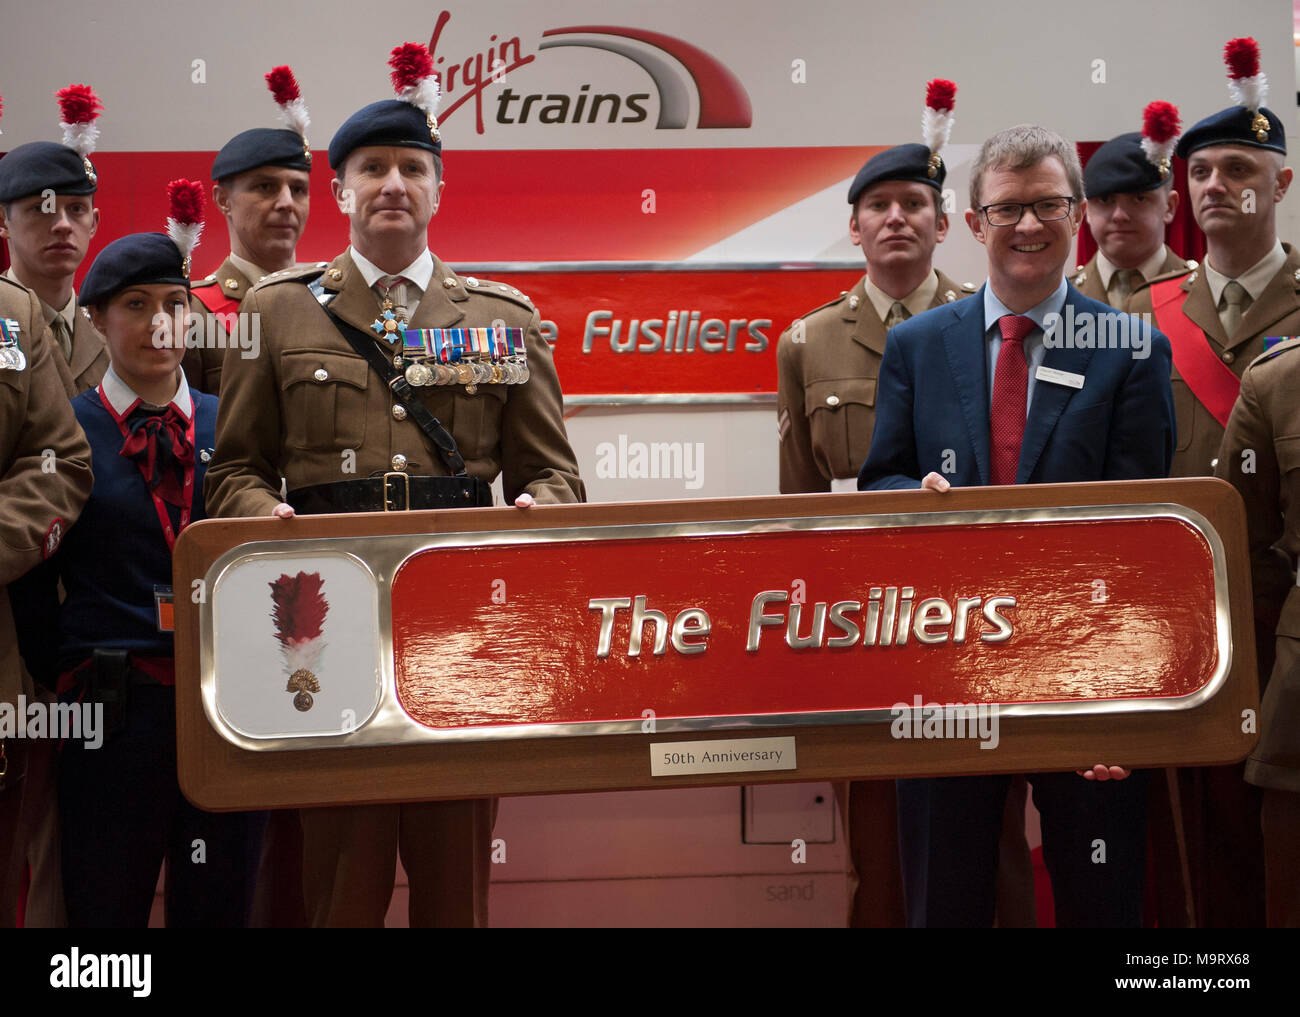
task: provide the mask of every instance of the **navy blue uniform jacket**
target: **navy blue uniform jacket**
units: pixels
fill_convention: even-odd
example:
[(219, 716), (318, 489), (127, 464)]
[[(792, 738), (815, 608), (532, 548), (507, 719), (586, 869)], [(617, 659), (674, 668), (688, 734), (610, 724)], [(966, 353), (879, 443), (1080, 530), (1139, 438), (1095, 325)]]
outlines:
[[(860, 490), (918, 488), (925, 474), (937, 471), (956, 487), (990, 484), (990, 408), (983, 289), (975, 297), (927, 311), (890, 330), (878, 380), (875, 426), (868, 456), (857, 478)], [(1133, 349), (1047, 348), (1042, 367), (1084, 376), (1082, 389), (1038, 379), (1034, 383), (1016, 477), (1016, 484), (1167, 478), (1175, 446), (1176, 428), (1170, 381), (1171, 351), (1167, 336), (1151, 327), (1148, 357), (1136, 359)], [(1066, 298), (1078, 323), (1081, 314), (1118, 313), (1069, 285)]]

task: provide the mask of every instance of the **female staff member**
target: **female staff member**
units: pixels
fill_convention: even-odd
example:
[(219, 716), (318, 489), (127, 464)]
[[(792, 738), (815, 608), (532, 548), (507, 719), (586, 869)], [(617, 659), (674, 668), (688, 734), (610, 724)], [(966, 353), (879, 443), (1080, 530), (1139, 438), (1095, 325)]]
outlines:
[(99, 254), (84, 280), (80, 299), (109, 346), (110, 365), (101, 384), (77, 397), (72, 405), (91, 445), (95, 480), (88, 504), (57, 555), (57, 569), (68, 591), (59, 616), (60, 697), (104, 704), (105, 729), (101, 748), (84, 739), (64, 744), (59, 772), (65, 890), (70, 926), (146, 926), (162, 859), (167, 861), (165, 912), (168, 927), (244, 925), (265, 814), (201, 812), (182, 798), (176, 775), (173, 639), (168, 616), (174, 541), (189, 522), (204, 518), (203, 479), (214, 438), (217, 398), (190, 389), (180, 368), (189, 313), (189, 257), (202, 226), (200, 184), (175, 180), (168, 187), (172, 210), (167, 233), (133, 234), (114, 241)]

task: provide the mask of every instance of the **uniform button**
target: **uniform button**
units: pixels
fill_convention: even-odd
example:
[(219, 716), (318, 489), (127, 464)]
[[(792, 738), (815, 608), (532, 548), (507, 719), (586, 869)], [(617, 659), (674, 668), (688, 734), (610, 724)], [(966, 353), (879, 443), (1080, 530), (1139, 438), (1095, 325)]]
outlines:
[(317, 368), (314, 373), (314, 378), (319, 382), (323, 382), (329, 379), (328, 371), (323, 368)]
[(1230, 364), (1235, 360), (1235, 356), (1233, 352), (1227, 351), (1222, 354), (1222, 359), (1225, 363)]
[(393, 455), (391, 462), (393, 470), (398, 471), (405, 471), (407, 464), (407, 458), (401, 453)]
[(480, 284), (476, 277), (471, 276), (466, 278), (466, 284), (472, 287), (476, 287)]
[(443, 280), (443, 286), (446, 288), (452, 288), (456, 285), (456, 281), (453, 277), (448, 277)]
[(407, 413), (405, 407), (400, 404), (395, 404), (392, 408), (392, 414), (395, 419), (399, 421), (406, 419)]
[(834, 407), (839, 405), (840, 401), (839, 397), (836, 395), (831, 395), (826, 398), (827, 405)]

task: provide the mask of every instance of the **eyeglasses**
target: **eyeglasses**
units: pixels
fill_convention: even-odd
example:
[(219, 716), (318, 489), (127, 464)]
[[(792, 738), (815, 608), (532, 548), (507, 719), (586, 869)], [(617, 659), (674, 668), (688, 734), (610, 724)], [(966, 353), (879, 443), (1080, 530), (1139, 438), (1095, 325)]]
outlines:
[(1032, 207), (1036, 218), (1041, 224), (1069, 218), (1075, 199), (1071, 197), (1051, 197), (1028, 203), (1006, 202), (982, 206), (980, 209), (991, 226), (1013, 226), (1019, 223), (1026, 208)]

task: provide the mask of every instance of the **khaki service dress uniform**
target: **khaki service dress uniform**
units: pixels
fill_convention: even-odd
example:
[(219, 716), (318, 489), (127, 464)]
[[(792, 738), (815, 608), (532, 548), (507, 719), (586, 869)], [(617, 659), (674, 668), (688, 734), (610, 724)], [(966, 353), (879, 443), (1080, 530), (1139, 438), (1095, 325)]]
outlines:
[(1077, 266), (1071, 283), (1086, 296), (1121, 309), (1132, 295), (1156, 278), (1169, 278), (1171, 273), (1182, 273), (1196, 267), (1195, 263), (1187, 261), (1179, 256), (1166, 244), (1163, 248), (1163, 258), (1149, 275), (1139, 268), (1142, 279), (1125, 298), (1116, 303), (1111, 300), (1103, 280), (1104, 275), (1099, 266), (1099, 252), (1095, 253), (1085, 265)]
[[(51, 334), (51, 357), (69, 400), (100, 383), (109, 365), (109, 357), (105, 340), (91, 322), (87, 312), (77, 305), (77, 299), (74, 293), (73, 319), (70, 357), (64, 356), (60, 345)], [(47, 325), (51, 325), (59, 311), (39, 301), (43, 318)], [(4, 273), (4, 277), (21, 286), (11, 268)]]
[[(335, 328), (306, 283), (316, 280), (332, 298), (330, 311), (356, 328), (368, 329), (379, 313), (379, 301), (348, 251), (327, 266), (292, 269), (265, 278), (244, 301), (243, 310), (261, 316), (261, 356), (234, 364), (238, 351), (228, 351), (218, 418), (215, 456), (205, 481), (208, 510), (212, 516), (266, 516), (279, 502), (282, 476), (288, 491), (395, 471), (443, 477), (448, 473), (437, 453), (391, 391)], [(411, 925), (485, 925), (493, 802), (470, 801), (302, 810), (304, 890), (308, 921), (314, 925), (381, 926), (391, 897), (398, 849), (410, 880)], [(507, 503), (526, 491), (540, 504), (580, 502), (586, 494), (562, 419), (562, 397), (551, 351), (539, 334), (540, 316), (527, 297), (505, 284), (458, 276), (435, 256), (433, 275), (409, 322), (410, 328), (487, 327), (497, 321), (524, 329), (530, 379), (521, 385), (423, 386), (416, 394), (453, 435), (470, 475), (490, 482), (500, 473)], [(345, 449), (355, 453), (355, 474), (341, 472)]]
[(1240, 393), (1229, 420), (1215, 473), (1235, 486), (1245, 502), (1256, 612), (1277, 620), (1275, 663), (1270, 676), (1261, 673), (1262, 697), (1259, 723), (1260, 739), (1244, 768), (1246, 781), (1263, 788), (1262, 814), (1266, 872), (1267, 923), (1271, 927), (1300, 927), (1300, 629), (1300, 589), (1296, 584), (1297, 561), (1300, 556), (1300, 339), (1278, 345), (1251, 363), (1243, 375)]
[[(55, 550), (63, 534), (78, 517), (92, 486), (89, 446), (75, 417), (57, 366), (58, 353), (36, 295), (8, 279), (0, 277), (0, 315), (11, 338), (2, 340), (0, 375), (0, 563), (0, 702), (16, 707), (19, 695), (32, 697), (34, 690), (20, 660), (7, 587)], [(13, 926), (18, 893), (27, 867), (29, 839), (39, 824), (51, 791), (48, 768), (31, 762), (53, 743), (0, 737), (0, 927)], [(26, 362), (19, 369), (13, 359), (14, 339)], [(47, 465), (46, 450), (54, 450), (53, 471)]]
[[(1225, 767), (1180, 769), (1182, 800), (1187, 830), (1196, 924), (1202, 927), (1256, 927), (1263, 923), (1263, 851), (1259, 829), (1260, 793), (1243, 782), (1241, 765)], [(1186, 295), (1181, 311), (1199, 328), (1216, 356), (1240, 377), (1250, 363), (1264, 352), (1265, 338), (1300, 334), (1300, 252), (1282, 243), (1285, 261), (1245, 312), (1231, 337), (1225, 332), (1203, 265), (1187, 274), (1180, 287)], [(1225, 429), (1197, 399), (1174, 365), (1171, 379), (1178, 432), (1171, 477), (1209, 476), (1214, 473)], [(1256, 640), (1259, 672), (1262, 677), (1272, 672), (1277, 617), (1256, 610)], [(1136, 292), (1125, 309), (1132, 313), (1151, 313), (1151, 287)]]
[[(240, 313), (243, 300), (263, 276), (253, 277), (237, 264), (232, 256), (228, 256), (215, 272), (205, 278), (191, 283), (191, 310), (193, 314), (206, 317), (216, 314)], [(181, 363), (191, 388), (219, 397), (226, 348), (210, 347), (205, 343), (187, 351)], [(203, 336), (215, 335), (208, 323)], [(219, 320), (214, 325), (229, 334)], [(316, 266), (323, 269), (328, 263), (320, 262)]]

